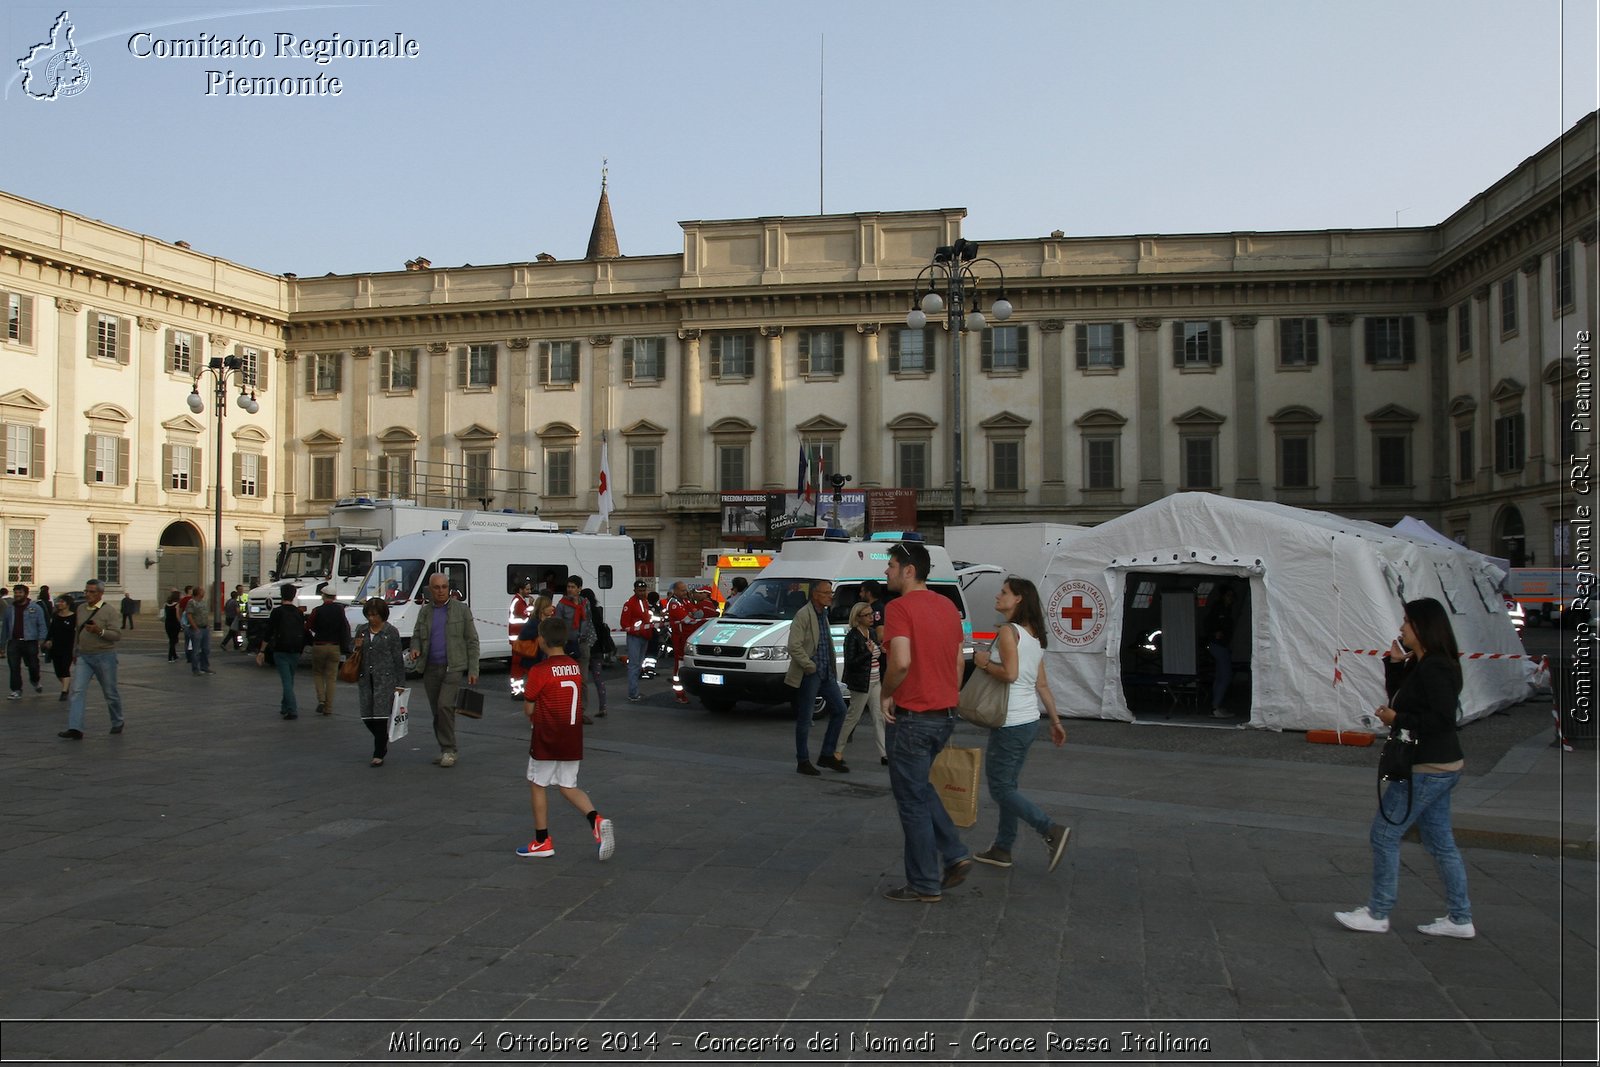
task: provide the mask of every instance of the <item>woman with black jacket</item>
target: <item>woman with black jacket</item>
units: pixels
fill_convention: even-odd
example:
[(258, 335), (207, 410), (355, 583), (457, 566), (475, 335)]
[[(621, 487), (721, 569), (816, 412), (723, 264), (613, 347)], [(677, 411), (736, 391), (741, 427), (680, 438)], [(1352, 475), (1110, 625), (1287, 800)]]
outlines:
[(1365, 932), (1386, 933), (1398, 888), (1400, 841), (1414, 823), (1424, 846), (1433, 857), (1446, 895), (1449, 914), (1417, 928), (1423, 934), (1467, 939), (1475, 936), (1464, 863), (1455, 843), (1450, 821), (1450, 798), (1465, 763), (1456, 728), (1456, 715), (1462, 680), (1459, 652), (1446, 610), (1436, 599), (1428, 598), (1406, 602), (1401, 634), (1385, 656), (1386, 684), (1391, 703), (1375, 710), (1378, 720), (1391, 727), (1391, 737), (1405, 731), (1417, 741), (1411, 780), (1389, 783), (1369, 832), (1373, 856), (1372, 886), (1367, 906), (1335, 915), (1346, 928)]
[(182, 593), (178, 590), (172, 589), (163, 608), (163, 623), (168, 639), (168, 662), (177, 661), (176, 648), (177, 641), (182, 632), (182, 624), (179, 611)]

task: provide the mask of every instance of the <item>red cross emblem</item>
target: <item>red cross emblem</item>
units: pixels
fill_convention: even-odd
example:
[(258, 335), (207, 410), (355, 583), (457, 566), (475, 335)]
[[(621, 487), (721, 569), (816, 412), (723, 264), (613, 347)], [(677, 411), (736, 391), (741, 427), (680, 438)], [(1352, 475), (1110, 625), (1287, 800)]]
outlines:
[(1094, 644), (1104, 631), (1107, 604), (1105, 594), (1093, 583), (1079, 579), (1069, 579), (1056, 588), (1048, 600), (1046, 613), (1054, 636), (1065, 646), (1079, 648)]
[(1094, 609), (1085, 605), (1082, 596), (1074, 595), (1071, 599), (1071, 605), (1060, 608), (1060, 614), (1063, 619), (1070, 620), (1072, 631), (1082, 631), (1085, 622), (1095, 615)]

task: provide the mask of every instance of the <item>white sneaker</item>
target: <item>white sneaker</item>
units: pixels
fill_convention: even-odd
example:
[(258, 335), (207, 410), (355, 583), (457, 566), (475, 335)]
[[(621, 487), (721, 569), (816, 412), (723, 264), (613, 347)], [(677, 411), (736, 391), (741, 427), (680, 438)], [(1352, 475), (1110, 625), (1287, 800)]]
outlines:
[(1374, 918), (1366, 906), (1351, 911), (1335, 913), (1335, 918), (1340, 924), (1349, 929), (1363, 932), (1382, 933), (1388, 932), (1391, 924), (1387, 918)]
[(1462, 939), (1472, 939), (1476, 933), (1474, 925), (1470, 921), (1461, 925), (1450, 920), (1447, 915), (1436, 919), (1430, 923), (1417, 926), (1419, 933), (1432, 936), (1450, 937)]
[(436, 762), (441, 768), (449, 768), (454, 766), (457, 761), (457, 754), (454, 752), (444, 752)]

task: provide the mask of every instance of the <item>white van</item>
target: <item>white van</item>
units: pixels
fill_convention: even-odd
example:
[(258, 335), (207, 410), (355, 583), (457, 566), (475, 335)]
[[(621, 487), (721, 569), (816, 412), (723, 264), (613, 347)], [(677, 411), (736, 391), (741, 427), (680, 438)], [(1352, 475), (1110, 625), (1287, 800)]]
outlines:
[(563, 592), (569, 575), (578, 575), (587, 588), (592, 588), (608, 622), (614, 625), (631, 590), (634, 573), (633, 542), (625, 536), (515, 530), (431, 530), (398, 537), (377, 554), (347, 614), (353, 628), (363, 622), (361, 603), (378, 596), (390, 604), (389, 624), (394, 625), (407, 645), (430, 578), (435, 572), (447, 575), (452, 592), (468, 604), (478, 630), (481, 662), (510, 660), (509, 606), (520, 583), (530, 581), (537, 592), (551, 583)]
[[(860, 585), (870, 578), (884, 584), (889, 548), (899, 541), (921, 540), (916, 534), (880, 533), (865, 541), (850, 540), (844, 530), (796, 529), (773, 561), (758, 573), (744, 593), (729, 602), (723, 615), (704, 624), (690, 636), (680, 677), (684, 685), (710, 711), (727, 711), (740, 701), (769, 704), (789, 702), (794, 692), (783, 683), (789, 666), (787, 644), (791, 619), (809, 600), (812, 583), (828, 579), (835, 587), (830, 619), (839, 670), (842, 676), (844, 638), (851, 608), (860, 601)], [(963, 651), (970, 659), (972, 633), (960, 580), (974, 570), (957, 574), (944, 547), (927, 545), (932, 564), (927, 588), (951, 600), (962, 614), (964, 636)]]

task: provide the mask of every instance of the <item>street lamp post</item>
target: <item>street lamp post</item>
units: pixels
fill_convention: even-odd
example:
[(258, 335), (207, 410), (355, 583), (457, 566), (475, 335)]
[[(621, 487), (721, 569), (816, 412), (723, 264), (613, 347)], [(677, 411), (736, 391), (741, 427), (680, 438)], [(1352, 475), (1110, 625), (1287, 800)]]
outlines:
[[(953, 383), (952, 420), (953, 525), (961, 525), (963, 521), (962, 494), (963, 468), (962, 437), (963, 433), (961, 336), (964, 331), (981, 332), (987, 323), (980, 307), (979, 280), (972, 267), (977, 263), (989, 263), (999, 275), (999, 295), (991, 306), (991, 313), (998, 322), (1008, 319), (1014, 310), (1006, 296), (1003, 269), (991, 258), (977, 256), (979, 244), (959, 237), (952, 245), (937, 247), (932, 262), (918, 274), (913, 293), (913, 308), (906, 317), (908, 327), (921, 330), (931, 318), (945, 311), (952, 344), (951, 360)], [(918, 304), (916, 293), (921, 290), (924, 275), (927, 279), (927, 287)], [(946, 294), (942, 299), (939, 290), (943, 286)]]
[(212, 625), (214, 630), (221, 630), (224, 603), (222, 585), (223, 554), (222, 541), (223, 460), (223, 429), (229, 375), (234, 375), (239, 391), (237, 406), (252, 416), (260, 410), (253, 388), (247, 390), (244, 376), (245, 366), (239, 356), (229, 355), (224, 357), (214, 357), (194, 372), (192, 390), (187, 402), (191, 411), (197, 415), (204, 413), (205, 403), (199, 389), (202, 376), (209, 374), (213, 377), (216, 425), (215, 436), (215, 477), (213, 489), (214, 519), (213, 558), (214, 565), (211, 602), (213, 609)]

